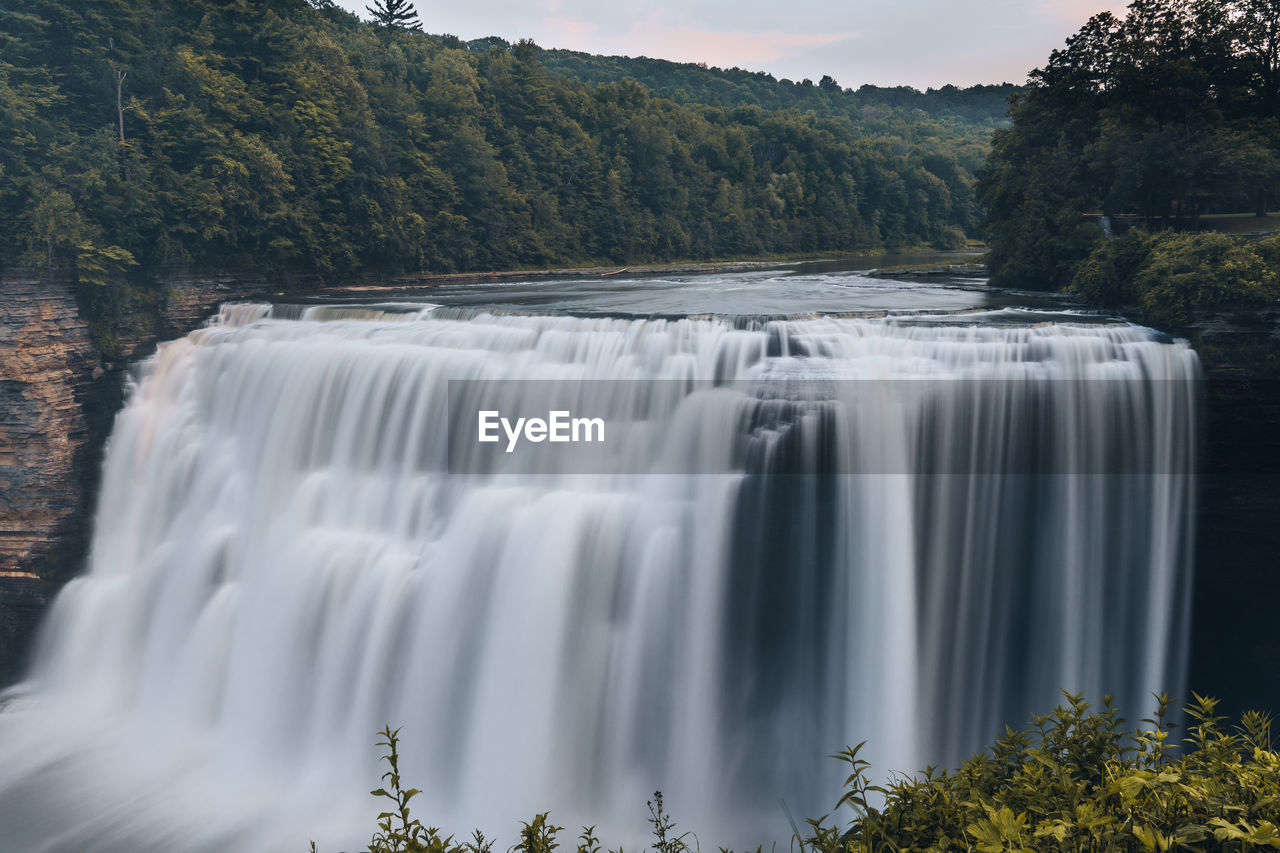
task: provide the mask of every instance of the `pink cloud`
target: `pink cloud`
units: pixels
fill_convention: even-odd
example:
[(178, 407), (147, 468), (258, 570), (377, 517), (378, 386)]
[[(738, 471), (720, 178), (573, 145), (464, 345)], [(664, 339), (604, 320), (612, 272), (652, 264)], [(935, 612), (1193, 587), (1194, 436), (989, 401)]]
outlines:
[(852, 33), (806, 34), (732, 32), (678, 28), (654, 33), (639, 33), (632, 35), (638, 47), (646, 43), (653, 45), (654, 55), (684, 61), (705, 62), (710, 65), (727, 67), (737, 65), (759, 66), (791, 55), (800, 50), (825, 46), (851, 38)]
[(593, 22), (551, 14), (542, 20), (542, 30), (535, 39), (545, 47), (561, 47), (610, 54), (653, 57), (685, 62), (701, 62), (720, 67), (745, 66), (758, 67), (804, 50), (826, 46), (851, 38), (854, 34), (845, 32), (814, 34), (782, 33), (757, 33), (741, 31), (701, 29), (678, 25), (655, 19), (633, 19), (625, 29), (604, 32)]
[(562, 47), (572, 49), (576, 49), (594, 34), (597, 28), (593, 23), (557, 15), (549, 15), (542, 20), (545, 34), (541, 37), (548, 40), (544, 47)]
[(1042, 14), (1054, 20), (1082, 25), (1097, 12), (1110, 11), (1118, 17), (1123, 18), (1129, 3), (1103, 0), (1045, 0), (1041, 7)]

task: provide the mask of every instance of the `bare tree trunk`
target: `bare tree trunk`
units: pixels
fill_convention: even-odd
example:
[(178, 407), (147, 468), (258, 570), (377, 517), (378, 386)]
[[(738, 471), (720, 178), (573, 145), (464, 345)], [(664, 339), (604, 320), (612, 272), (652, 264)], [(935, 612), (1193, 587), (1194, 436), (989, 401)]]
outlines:
[(122, 98), (122, 87), (123, 81), (127, 75), (127, 70), (117, 69), (115, 71), (117, 79), (117, 107), (118, 117), (119, 139), (122, 144), (125, 140)]

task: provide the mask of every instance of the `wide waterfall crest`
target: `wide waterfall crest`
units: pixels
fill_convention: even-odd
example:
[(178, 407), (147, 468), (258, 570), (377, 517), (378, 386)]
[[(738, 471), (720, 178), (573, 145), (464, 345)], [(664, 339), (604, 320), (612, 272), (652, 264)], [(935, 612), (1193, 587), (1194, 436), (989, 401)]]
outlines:
[[(450, 476), (446, 471), (449, 380), (667, 380), (701, 392), (719, 380), (996, 380), (1023, 383), (1117, 379), (1186, 388), (1200, 375), (1192, 350), (1120, 323), (985, 324), (936, 318), (760, 320), (543, 316), (390, 304), (346, 307), (226, 306), (209, 326), (165, 345), (143, 365), (109, 443), (89, 571), (56, 599), (31, 676), (0, 716), (0, 806), (1, 848), (249, 850), (350, 849), (367, 841), (376, 804), (366, 795), (379, 776), (373, 734), (385, 724), (403, 727), (405, 779), (422, 790), (423, 820), (463, 836), (475, 826), (500, 835), (547, 808), (558, 824), (598, 823), (610, 843), (643, 843), (645, 798), (661, 788), (675, 814), (709, 846), (766, 844), (787, 834), (780, 797), (800, 816), (829, 812), (842, 776), (827, 754), (864, 739), (879, 773), (955, 761), (1070, 688), (1144, 711), (1151, 692), (1180, 690), (1185, 664), (1194, 411), (1190, 395), (1135, 395), (1121, 414), (1086, 398), (1056, 413), (1063, 466), (1055, 475), (913, 474), (923, 435), (931, 458), (974, 453), (997, 457), (1016, 444), (1020, 414), (1002, 398), (933, 400), (929, 418), (904, 408), (899, 420), (845, 421), (838, 451), (889, 460), (880, 474), (797, 477), (544, 473), (536, 477)], [(741, 397), (706, 392), (692, 405), (656, 395), (634, 415), (671, 466), (713, 455), (744, 422)], [(1070, 473), (1090, 455), (1149, 459), (1148, 474)], [(41, 811), (44, 797), (73, 802), (68, 810)]]

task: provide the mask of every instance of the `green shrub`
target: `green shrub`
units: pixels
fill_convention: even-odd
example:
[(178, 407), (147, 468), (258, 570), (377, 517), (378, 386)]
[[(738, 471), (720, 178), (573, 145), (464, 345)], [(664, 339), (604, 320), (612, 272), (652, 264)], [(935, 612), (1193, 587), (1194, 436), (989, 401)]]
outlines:
[(1280, 236), (1257, 241), (1216, 233), (1169, 233), (1149, 234), (1136, 230), (1102, 243), (1077, 266), (1069, 289), (1081, 295), (1091, 305), (1112, 308), (1138, 304), (1148, 319), (1165, 324), (1185, 323), (1198, 308), (1228, 305), (1251, 307), (1266, 305), (1280, 299)]
[(1220, 304), (1262, 305), (1280, 298), (1280, 268), (1266, 261), (1256, 242), (1217, 233), (1163, 235), (1154, 242), (1150, 257), (1137, 276), (1135, 282), (1145, 313), (1158, 322), (1185, 322), (1195, 308)]
[(1069, 290), (1079, 294), (1091, 305), (1112, 308), (1125, 306), (1138, 300), (1135, 282), (1138, 272), (1149, 259), (1152, 238), (1142, 230), (1131, 230), (1125, 234), (1103, 242), (1076, 268)]
[[(953, 770), (926, 769), (922, 774), (881, 786), (871, 785), (869, 763), (859, 757), (862, 743), (832, 756), (850, 766), (836, 809), (853, 812), (845, 826), (829, 822), (830, 816), (808, 821), (808, 835), (796, 828), (791, 847), (795, 853), (879, 853), (883, 851), (1099, 851), (1243, 851), (1280, 848), (1280, 754), (1273, 749), (1270, 715), (1249, 711), (1231, 728), (1216, 713), (1216, 700), (1199, 697), (1184, 710), (1191, 726), (1181, 742), (1174, 740), (1169, 697), (1160, 695), (1155, 715), (1128, 729), (1107, 696), (1097, 711), (1079, 694), (1065, 694), (1067, 700), (1024, 731), (1007, 730), (989, 747)], [(492, 842), (476, 831), (471, 842), (458, 844), (410, 816), (409, 802), (419, 791), (401, 788), (397, 729), (380, 732), (390, 770), (383, 775), (385, 786), (371, 793), (393, 803), (381, 816), (368, 853), (492, 853)], [(666, 811), (660, 791), (648, 803), (654, 853), (695, 853)], [(515, 853), (554, 853), (561, 830), (543, 812), (522, 827)], [(601, 853), (594, 826), (582, 828), (576, 853)]]
[(952, 251), (964, 248), (967, 243), (967, 238), (963, 231), (954, 226), (946, 225), (938, 228), (937, 233), (932, 242), (934, 248), (945, 251)]
[[(842, 832), (827, 825), (825, 819), (810, 822), (813, 832), (805, 843), (815, 853), (856, 853), (887, 850), (1066, 851), (1230, 851), (1280, 847), (1280, 756), (1272, 750), (1269, 716), (1251, 711), (1232, 732), (1215, 713), (1215, 700), (1198, 697), (1186, 710), (1192, 726), (1180, 749), (1169, 742), (1168, 697), (1159, 697), (1159, 711), (1141, 727), (1127, 731), (1107, 699), (1097, 712), (1079, 695), (1067, 695), (1067, 702), (1036, 721), (1028, 732), (1006, 731), (990, 749), (972, 757), (955, 771), (926, 770), (921, 776), (880, 787), (867, 785), (866, 766), (851, 749), (837, 756), (853, 766), (843, 805), (852, 806), (855, 817)], [(867, 791), (883, 795), (883, 807), (874, 807), (867, 801)]]

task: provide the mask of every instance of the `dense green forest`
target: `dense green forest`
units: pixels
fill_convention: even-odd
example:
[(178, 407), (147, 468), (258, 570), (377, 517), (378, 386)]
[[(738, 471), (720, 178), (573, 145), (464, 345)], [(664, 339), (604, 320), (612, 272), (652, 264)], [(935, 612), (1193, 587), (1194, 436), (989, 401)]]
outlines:
[[(967, 182), (985, 166), (990, 147), (991, 130), (1008, 125), (1009, 98), (1020, 90), (1012, 84), (980, 85), (962, 89), (949, 85), (922, 92), (908, 86), (879, 87), (868, 84), (854, 90), (841, 87), (832, 77), (824, 76), (819, 82), (780, 80), (765, 72), (751, 72), (738, 68), (724, 69), (658, 59), (595, 55), (564, 50), (543, 50), (540, 57), (549, 71), (594, 85), (631, 78), (656, 94), (682, 104), (719, 106), (727, 108), (758, 107), (771, 112), (790, 110), (816, 115), (848, 127), (851, 133), (913, 147), (927, 154), (923, 166), (955, 187)], [(492, 38), (470, 43), (471, 48), (487, 48), (502, 41)], [(946, 161), (949, 154), (962, 171), (953, 176), (954, 166)], [(972, 222), (958, 223), (969, 232), (975, 232)]]
[[(1280, 7), (1276, 0), (1134, 0), (1123, 20), (1105, 12), (1091, 17), (1041, 69), (1032, 70), (1027, 90), (1014, 97), (1011, 128), (995, 131), (990, 162), (979, 184), (980, 199), (987, 208), (992, 283), (1044, 289), (1071, 286), (1083, 260), (1103, 242), (1103, 230), (1084, 214), (1134, 216), (1145, 229), (1195, 230), (1203, 213), (1265, 212), (1280, 183)], [(1124, 294), (1107, 293), (1099, 301), (1119, 302)], [(1163, 242), (1145, 247), (1162, 253)], [(1187, 247), (1168, 243), (1171, 252)], [(1085, 288), (1101, 281), (1095, 274)]]
[[(75, 275), (83, 282), (108, 285), (170, 263), (283, 271), (327, 283), (360, 275), (813, 252), (924, 244), (953, 248), (975, 233), (980, 214), (972, 188), (1003, 91), (887, 92), (902, 105), (842, 92), (818, 99), (757, 97), (708, 103), (655, 90), (627, 75), (574, 80), (533, 43), (473, 43), (360, 20), (325, 1), (95, 0), (79, 3), (32, 0), (0, 9), (0, 183), (0, 263), (33, 265)], [(709, 92), (725, 74), (700, 69)]]
[[(831, 117), (845, 117), (864, 125), (894, 127), (895, 133), (912, 139), (920, 111), (935, 119), (956, 119), (986, 127), (1007, 125), (1008, 99), (1020, 89), (1009, 83), (973, 86), (962, 90), (950, 84), (923, 92), (908, 86), (882, 87), (866, 84), (854, 90), (841, 87), (833, 78), (824, 75), (817, 84), (808, 79), (798, 82), (776, 78), (766, 72), (713, 68), (700, 63), (679, 63), (662, 59), (603, 56), (565, 50), (543, 50), (540, 57), (549, 70), (593, 85), (631, 77), (660, 95), (680, 102), (729, 106), (755, 105), (768, 109), (800, 109)], [(474, 49), (503, 43), (500, 39), (491, 38), (468, 43)], [(936, 124), (919, 125), (925, 136), (937, 132)]]

